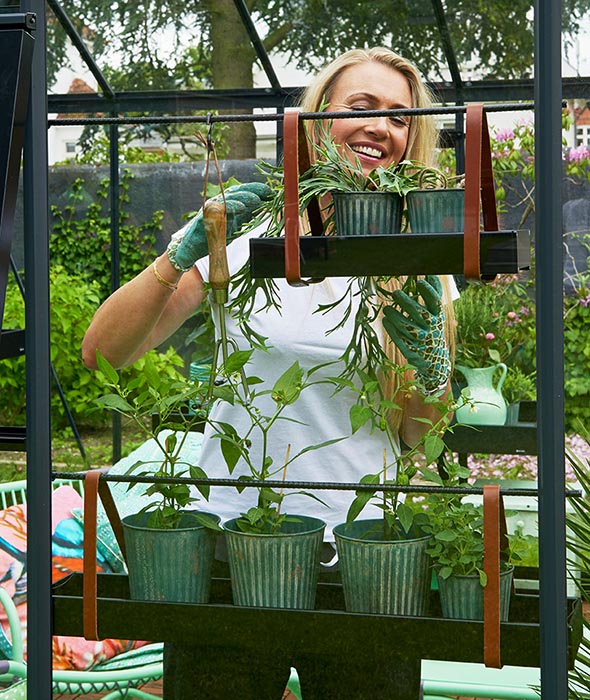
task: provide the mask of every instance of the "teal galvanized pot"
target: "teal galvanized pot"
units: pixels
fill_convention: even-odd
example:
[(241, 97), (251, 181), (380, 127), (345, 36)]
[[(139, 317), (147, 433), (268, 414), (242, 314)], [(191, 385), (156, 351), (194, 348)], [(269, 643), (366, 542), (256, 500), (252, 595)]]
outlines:
[(426, 551), (431, 536), (421, 536), (413, 539), (390, 541), (382, 539), (382, 519), (357, 520), (349, 525), (341, 524), (334, 528), (347, 611), (403, 615), (424, 615), (427, 610), (431, 577), (429, 568), (430, 560)]
[[(458, 575), (452, 575), (446, 579), (438, 577), (438, 586), (443, 617), (450, 618), (472, 620), (483, 620), (483, 610), (484, 592), (479, 579), (479, 575), (464, 576)], [(500, 618), (503, 623), (508, 620), (512, 582), (514, 567), (500, 573)]]
[(409, 191), (406, 197), (409, 225), (412, 232), (417, 233), (443, 233), (464, 232), (464, 189), (425, 189)]
[(316, 518), (294, 515), (295, 521), (284, 522), (281, 532), (274, 534), (252, 534), (242, 532), (237, 525), (237, 518), (224, 523), (234, 604), (244, 606), (307, 609), (314, 609), (319, 568), (320, 554), (325, 526), (324, 522)]
[(335, 226), (337, 235), (371, 235), (400, 233), (403, 207), (403, 198), (398, 194), (386, 192), (349, 192), (347, 193), (333, 193), (334, 213)]
[[(212, 565), (214, 557), (216, 535), (212, 530), (199, 524), (187, 513), (179, 528), (170, 530), (147, 528), (148, 512), (138, 516), (133, 514), (122, 519), (124, 532), (131, 599), (176, 602), (207, 603), (209, 598)], [(220, 517), (206, 514), (218, 522)]]

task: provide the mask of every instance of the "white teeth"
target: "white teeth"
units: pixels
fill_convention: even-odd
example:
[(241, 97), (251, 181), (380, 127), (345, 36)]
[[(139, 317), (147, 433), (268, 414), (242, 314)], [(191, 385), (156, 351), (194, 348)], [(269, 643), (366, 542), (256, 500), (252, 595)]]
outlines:
[(371, 157), (380, 158), (383, 156), (382, 151), (378, 149), (366, 146), (351, 146), (352, 150), (358, 153), (362, 153)]

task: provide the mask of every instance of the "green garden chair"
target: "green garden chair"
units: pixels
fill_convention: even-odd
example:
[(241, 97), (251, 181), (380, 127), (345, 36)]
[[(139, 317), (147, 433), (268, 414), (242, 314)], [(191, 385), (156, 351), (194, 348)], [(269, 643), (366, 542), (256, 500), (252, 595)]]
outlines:
[[(102, 700), (161, 700), (161, 696), (140, 689), (144, 685), (163, 678), (163, 644), (149, 644), (120, 653), (107, 660), (97, 663), (89, 670), (53, 670), (52, 679), (53, 696), (57, 699), (63, 695), (85, 697), (90, 694), (100, 696)], [(8, 625), (9, 635), (0, 627), (0, 700), (26, 699), (26, 687), (27, 667), (24, 657), (24, 647), (21, 623), (15, 603), (6, 589), (0, 585), (0, 609), (4, 609)], [(18, 504), (26, 503), (26, 480), (0, 484), (0, 508), (5, 509)], [(81, 482), (70, 482), (61, 480), (54, 483), (54, 488), (66, 483), (79, 491)]]

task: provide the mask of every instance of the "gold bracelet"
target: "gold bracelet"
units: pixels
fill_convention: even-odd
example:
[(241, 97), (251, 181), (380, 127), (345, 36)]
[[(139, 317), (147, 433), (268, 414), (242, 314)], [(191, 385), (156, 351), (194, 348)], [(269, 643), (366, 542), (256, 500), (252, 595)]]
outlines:
[(156, 260), (154, 260), (152, 267), (154, 275), (158, 283), (167, 288), (173, 291), (178, 289), (178, 284), (170, 282), (163, 277), (159, 272), (157, 268)]

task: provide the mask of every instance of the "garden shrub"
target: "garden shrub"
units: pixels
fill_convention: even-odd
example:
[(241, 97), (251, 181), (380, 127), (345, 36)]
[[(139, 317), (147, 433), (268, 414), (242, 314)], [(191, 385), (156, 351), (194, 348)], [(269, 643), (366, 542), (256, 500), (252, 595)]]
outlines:
[[(79, 274), (88, 280), (94, 280), (98, 285), (98, 293), (102, 301), (110, 294), (111, 267), (110, 242), (111, 237), (110, 222), (110, 211), (108, 207), (109, 179), (105, 178), (100, 183), (94, 200), (85, 189), (84, 178), (77, 178), (72, 184), (67, 196), (70, 202), (62, 208), (52, 204), (51, 210), (53, 217), (52, 232), (50, 238), (50, 259), (52, 265), (61, 265), (70, 274)], [(129, 181), (133, 176), (127, 168), (121, 176), (119, 197), (120, 205), (119, 234), (120, 268), (121, 283), (130, 280), (145, 268), (157, 256), (155, 231), (162, 229), (163, 211), (155, 211), (149, 220), (135, 226), (128, 222), (129, 215), (123, 207), (128, 200)]]
[[(99, 375), (84, 366), (81, 357), (81, 345), (84, 334), (99, 303), (99, 285), (94, 281), (89, 281), (79, 274), (70, 274), (62, 266), (54, 265), (50, 272), (51, 360), (71, 412), (77, 425), (96, 428), (108, 425), (109, 415), (105, 412), (95, 411), (93, 399), (105, 393)], [(0, 423), (12, 425), (23, 425), (25, 421), (26, 395), (25, 378), (25, 356), (3, 360), (0, 375)], [(24, 303), (16, 283), (10, 281), (7, 289), (4, 322), (4, 328), (25, 328)], [(182, 358), (171, 347), (166, 353), (151, 351), (152, 361), (158, 372), (167, 374), (178, 373), (183, 364)], [(67, 426), (67, 418), (54, 384), (52, 388), (52, 420), (55, 430)], [(125, 371), (130, 377), (137, 377), (140, 385), (144, 358)]]
[(586, 426), (590, 425), (590, 307), (590, 288), (588, 279), (580, 277), (575, 293), (565, 297), (564, 308), (564, 350), (565, 386), (566, 429), (573, 430), (579, 429), (580, 424)]

